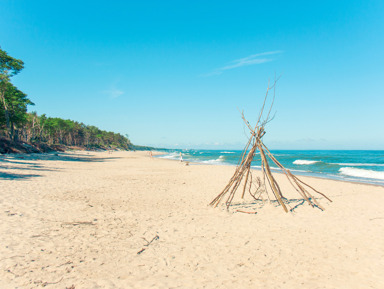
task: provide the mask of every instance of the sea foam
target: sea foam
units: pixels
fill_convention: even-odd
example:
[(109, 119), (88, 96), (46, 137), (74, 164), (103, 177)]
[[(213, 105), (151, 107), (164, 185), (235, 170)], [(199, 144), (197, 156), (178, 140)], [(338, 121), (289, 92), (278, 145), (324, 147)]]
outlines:
[(306, 160), (296, 160), (292, 163), (298, 165), (308, 165), (312, 164), (317, 163), (320, 161)]
[(372, 163), (336, 163), (337, 165), (344, 166), (384, 166), (384, 164)]
[(376, 171), (363, 169), (350, 167), (343, 167), (339, 169), (340, 174), (348, 176), (363, 178), (377, 179), (384, 180), (384, 171)]
[(169, 154), (163, 155), (158, 156), (158, 158), (169, 159), (178, 159), (180, 158), (180, 154), (175, 152)]
[(223, 164), (224, 160), (225, 160), (224, 156), (219, 156), (219, 158), (210, 160), (201, 161), (201, 163), (208, 164)]

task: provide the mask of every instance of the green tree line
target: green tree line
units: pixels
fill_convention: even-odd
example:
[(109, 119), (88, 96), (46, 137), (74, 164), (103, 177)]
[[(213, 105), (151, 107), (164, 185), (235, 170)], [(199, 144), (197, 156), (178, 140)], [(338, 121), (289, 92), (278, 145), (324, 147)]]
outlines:
[(118, 133), (101, 130), (99, 128), (74, 121), (60, 118), (48, 117), (44, 114), (39, 116), (36, 112), (29, 113), (26, 108), (34, 104), (26, 95), (11, 83), (11, 78), (20, 72), (24, 67), (23, 61), (9, 56), (5, 51), (0, 48), (0, 135), (8, 138), (14, 141), (23, 141), (29, 143), (40, 142), (38, 143), (56, 144), (70, 146), (82, 146), (90, 148), (112, 148), (131, 149), (133, 146), (128, 138)]

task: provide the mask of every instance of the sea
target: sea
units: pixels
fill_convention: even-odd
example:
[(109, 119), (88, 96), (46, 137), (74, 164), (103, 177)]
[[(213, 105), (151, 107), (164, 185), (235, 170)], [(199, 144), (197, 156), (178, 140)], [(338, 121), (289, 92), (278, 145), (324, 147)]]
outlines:
[[(384, 150), (271, 150), (271, 152), (280, 163), (296, 175), (300, 175), (355, 182), (366, 183), (384, 186)], [(163, 155), (158, 156), (159, 158), (179, 160), (181, 152), (183, 160), (196, 164), (224, 165), (233, 166), (237, 165), (243, 151), (237, 150), (190, 150), (166, 150)], [(259, 153), (257, 153), (252, 164), (252, 168), (256, 169), (260, 169), (261, 162)], [(273, 171), (278, 172), (281, 170), (270, 160), (268, 160)]]

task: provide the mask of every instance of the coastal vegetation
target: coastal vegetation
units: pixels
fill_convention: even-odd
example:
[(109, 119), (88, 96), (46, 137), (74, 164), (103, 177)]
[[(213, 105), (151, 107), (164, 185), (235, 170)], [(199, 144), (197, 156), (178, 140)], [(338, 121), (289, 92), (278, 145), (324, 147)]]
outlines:
[(24, 67), (24, 61), (12, 57), (0, 48), (0, 152), (3, 153), (21, 151), (11, 147), (32, 147), (38, 150), (53, 150), (67, 146), (83, 147), (89, 149), (121, 149), (128, 150), (142, 148), (132, 144), (127, 136), (112, 132), (102, 130), (97, 127), (72, 120), (46, 116), (45, 114), (39, 115), (35, 112), (28, 112), (28, 106), (33, 106), (34, 104), (27, 95), (11, 83), (11, 78), (19, 73)]

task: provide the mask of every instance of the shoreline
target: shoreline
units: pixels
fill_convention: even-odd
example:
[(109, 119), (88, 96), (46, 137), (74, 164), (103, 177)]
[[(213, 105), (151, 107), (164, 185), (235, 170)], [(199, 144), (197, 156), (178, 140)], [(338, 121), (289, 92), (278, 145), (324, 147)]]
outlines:
[[(300, 174), (302, 173), (293, 173), (295, 176), (304, 177), (334, 181), (349, 183), (355, 184), (368, 185), (382, 187), (384, 187), (384, 184), (378, 184), (356, 180), (356, 181), (352, 180), (348, 180), (338, 179), (337, 177), (333, 178), (319, 176), (315, 175), (317, 173)], [(227, 163), (217, 164), (210, 164), (194, 161), (182, 161), (184, 162), (188, 162), (190, 166), (191, 165), (216, 166), (226, 166), (235, 168), (238, 166), (236, 165)], [(166, 155), (166, 153), (160, 153), (155, 157), (163, 160), (167, 160), (171, 161), (180, 162), (179, 160), (175, 159), (166, 158), (158, 157), (158, 155)], [(272, 169), (272, 173), (275, 174), (279, 174), (284, 175), (284, 173), (276, 171), (276, 169)], [(261, 169), (253, 168), (251, 169), (258, 172), (261, 172)]]
[[(45, 152), (25, 153), (20, 153), (0, 154), (0, 157), (6, 158), (9, 157), (23, 158), (30, 156), (38, 156), (51, 155), (63, 153), (79, 153), (86, 152), (87, 154), (92, 153), (106, 153), (109, 151), (101, 149), (99, 150), (75, 149), (66, 149), (68, 150), (56, 151)], [(310, 173), (304, 174), (300, 173), (292, 173), (295, 175), (301, 177), (312, 178), (316, 179), (333, 181), (349, 183), (353, 184), (368, 185), (378, 187), (384, 187), (384, 184), (376, 184), (368, 181), (366, 182), (358, 180), (346, 180), (340, 179), (336, 177), (332, 178), (332, 177), (319, 176), (314, 173)], [(154, 158), (171, 161), (180, 162), (178, 159), (164, 158), (160, 157), (167, 154), (167, 152), (152, 150), (128, 151), (122, 150), (116, 149), (118, 150), (112, 150), (112, 152), (143, 152), (148, 153), (152, 151)], [(236, 168), (237, 165), (227, 163), (219, 164), (209, 164), (201, 162), (193, 161), (183, 161), (183, 164), (187, 162), (191, 165), (216, 166), (224, 166)], [(281, 172), (279, 172), (272, 168), (272, 174), (276, 174), (285, 175)], [(252, 170), (257, 172), (261, 172), (261, 170), (257, 168), (252, 168)]]

